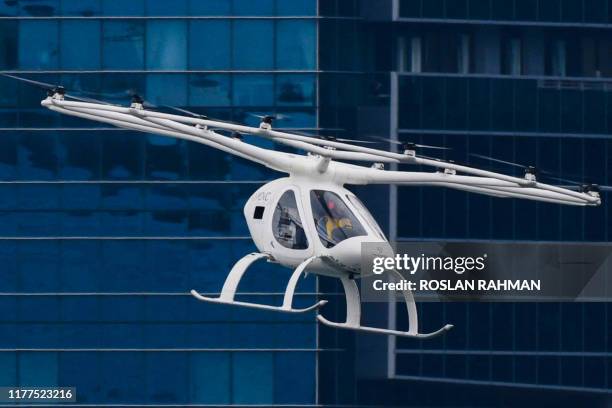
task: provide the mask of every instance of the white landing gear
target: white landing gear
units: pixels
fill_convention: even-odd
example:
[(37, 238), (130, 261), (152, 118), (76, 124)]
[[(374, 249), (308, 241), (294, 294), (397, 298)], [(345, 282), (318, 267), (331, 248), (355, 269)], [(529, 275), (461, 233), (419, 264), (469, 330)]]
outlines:
[(299, 278), (306, 268), (314, 258), (310, 258), (301, 263), (294, 271), (287, 285), (282, 306), (276, 306), (237, 301), (234, 299), (239, 282), (250, 265), (256, 261), (263, 258), (270, 259), (269, 255), (258, 253), (251, 253), (239, 260), (233, 267), (227, 277), (222, 289), (220, 296), (217, 298), (203, 296), (195, 290), (191, 290), (191, 294), (198, 300), (214, 303), (218, 303), (268, 310), (292, 313), (304, 313), (318, 308), (326, 304), (327, 300), (322, 300), (313, 305), (306, 308), (298, 309), (292, 307), (293, 298), (296, 286)]
[[(247, 302), (238, 301), (234, 300), (239, 283), (249, 266), (259, 259), (270, 259), (270, 255), (258, 253), (251, 253), (239, 260), (234, 266), (227, 277), (219, 297), (207, 297), (200, 294), (195, 290), (191, 290), (191, 294), (197, 299), (205, 302), (218, 303), (260, 309), (291, 313), (303, 313), (317, 309), (326, 304), (327, 300), (322, 300), (306, 308), (297, 309), (292, 306), (293, 299), (298, 280), (307, 267), (316, 257), (309, 258), (300, 264), (292, 274), (287, 285), (282, 306), (276, 306)], [(372, 333), (424, 339), (437, 336), (451, 329), (453, 326), (449, 324), (434, 332), (428, 333), (418, 333), (418, 320), (416, 306), (412, 293), (408, 290), (402, 291), (407, 308), (409, 320), (409, 331), (402, 331), (364, 326), (361, 326), (361, 309), (360, 296), (356, 281), (343, 274), (340, 278), (344, 289), (347, 308), (346, 321), (342, 323), (330, 321), (318, 313), (317, 320), (323, 324), (332, 327)]]
[(365, 326), (361, 326), (361, 307), (359, 290), (355, 281), (347, 276), (340, 277), (345, 293), (347, 309), (346, 316), (346, 320), (344, 323), (332, 322), (328, 320), (320, 314), (317, 315), (317, 320), (323, 324), (336, 328), (347, 329), (364, 332), (392, 335), (414, 338), (425, 339), (437, 336), (453, 328), (453, 325), (448, 324), (436, 331), (429, 333), (418, 333), (418, 320), (416, 306), (414, 299), (411, 292), (407, 290), (402, 291), (407, 308), (409, 320), (409, 331), (404, 331), (392, 330)]

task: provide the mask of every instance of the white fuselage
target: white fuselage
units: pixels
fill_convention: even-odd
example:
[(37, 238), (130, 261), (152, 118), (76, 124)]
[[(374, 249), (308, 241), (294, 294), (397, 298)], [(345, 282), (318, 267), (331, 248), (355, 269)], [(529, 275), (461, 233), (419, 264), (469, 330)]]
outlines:
[(318, 257), (309, 268), (309, 272), (335, 276), (348, 273), (357, 275), (361, 274), (361, 265), (362, 243), (378, 243), (381, 247), (380, 251), (386, 253), (391, 251), (387, 240), (374, 219), (353, 193), (340, 185), (322, 181), (314, 182), (295, 175), (267, 183), (256, 191), (249, 199), (244, 208), (244, 213), (253, 241), (261, 253), (269, 254), (275, 262), (288, 267), (294, 268), (309, 258)]

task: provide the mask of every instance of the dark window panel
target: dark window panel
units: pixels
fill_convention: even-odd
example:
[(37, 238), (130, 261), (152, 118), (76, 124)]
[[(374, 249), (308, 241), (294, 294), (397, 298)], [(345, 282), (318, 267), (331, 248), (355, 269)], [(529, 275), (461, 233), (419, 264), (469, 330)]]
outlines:
[(584, 3), (587, 3), (591, 0), (561, 0), (561, 21), (566, 22), (583, 22), (583, 11)]
[(468, 0), (451, 0), (446, 2), (445, 7), (446, 17), (453, 19), (466, 19), (468, 16)]
[(188, 0), (175, 0), (170, 2), (165, 0), (146, 0), (145, 6), (146, 12), (148, 16), (183, 16), (188, 15)]
[(145, 30), (143, 21), (131, 20), (123, 21), (103, 21), (103, 69), (144, 69), (144, 38)]
[(546, 22), (559, 22), (561, 17), (561, 0), (538, 0), (538, 20)]
[(422, 18), (444, 18), (444, 0), (427, 0), (422, 2)]
[(475, 0), (468, 0), (468, 8), (469, 18), (475, 20), (486, 20), (491, 18), (491, 12), (490, 7), (491, 5), (489, 1)]
[(606, 23), (607, 19), (606, 11), (607, 7), (607, 0), (587, 0), (583, 2), (584, 12), (584, 23), (594, 23), (599, 24)]
[(146, 42), (146, 65), (147, 69), (162, 70), (183, 70), (187, 68), (187, 22), (179, 20), (151, 20), (147, 21)]
[(508, 0), (504, 1), (492, 1), (491, 4), (492, 9), (491, 12), (491, 18), (495, 20), (510, 21), (515, 19), (515, 0)]
[(559, 91), (555, 89), (540, 88), (538, 98), (539, 128), (539, 132), (560, 132), (560, 99)]
[(267, 352), (260, 352), (256, 353), (235, 353), (232, 357), (232, 378), (233, 402), (239, 404), (251, 403), (260, 404), (269, 404), (273, 403), (273, 355)]
[(422, 1), (424, 0), (400, 0), (400, 9), (399, 13), (401, 17), (413, 18), (417, 18), (422, 16), (422, 10), (423, 6)]
[(276, 14), (280, 16), (312, 16), (316, 15), (317, 9), (317, 0), (276, 0)]
[(24, 20), (19, 22), (19, 46), (18, 59), (20, 68), (33, 70), (42, 69), (57, 69), (59, 64), (59, 47), (58, 22), (53, 20)]
[(443, 127), (443, 122), (446, 108), (445, 99), (446, 91), (445, 93), (444, 81), (437, 78), (423, 77), (422, 82), (423, 86), (422, 90), (423, 94), (422, 103), (427, 108), (423, 110), (423, 127), (427, 129), (439, 129)]
[(234, 40), (233, 53), (233, 59), (234, 69), (245, 70), (272, 69), (274, 64), (273, 57), (274, 44), (273, 33), (273, 22), (265, 20), (237, 20), (233, 22), (233, 36)]
[(491, 120), (492, 126), (495, 130), (506, 131), (513, 130), (515, 107), (514, 103), (515, 99), (514, 94), (514, 85), (517, 81), (501, 79), (491, 81), (490, 95), (492, 104), (491, 109)]
[(538, 125), (538, 117), (537, 113), (538, 101), (538, 95), (537, 82), (529, 80), (518, 80), (513, 81), (514, 89), (514, 128), (518, 131), (530, 132), (537, 131)]
[(101, 59), (100, 45), (101, 25), (100, 21), (90, 20), (67, 20), (61, 22), (60, 35), (60, 66), (66, 70), (95, 70), (100, 69)]
[(275, 0), (263, 0), (255, 2), (248, 0), (233, 0), (233, 7), (232, 14), (240, 16), (273, 16), (275, 7)]
[(99, 0), (81, 0), (77, 2), (67, 1), (61, 1), (61, 16), (83, 16), (88, 17), (95, 16), (99, 16), (101, 11), (101, 6)]
[(60, 14), (60, 0), (35, 0), (37, 1), (19, 2), (18, 6), (20, 10), (19, 13), (20, 16), (35, 17), (46, 17), (58, 15)]
[(316, 93), (315, 92), (316, 88), (314, 75), (286, 74), (288, 75), (278, 75), (276, 78), (276, 104), (280, 106), (314, 106), (315, 104)]
[(231, 68), (231, 36), (230, 21), (226, 20), (191, 20), (189, 27), (189, 67), (193, 70), (211, 70), (215, 69), (226, 70)]
[(102, 13), (107, 16), (143, 16), (145, 13), (145, 0), (131, 0), (128, 2), (120, 2), (116, 0), (102, 0)]
[(486, 79), (477, 78), (479, 79), (469, 79), (469, 89), (468, 87), (469, 97), (468, 101), (469, 107), (469, 129), (476, 130), (487, 130), (491, 128), (490, 115), (491, 104), (490, 101), (490, 81)]
[(538, 0), (515, 0), (515, 12), (516, 20), (521, 21), (533, 21), (537, 20)]
[(275, 36), (276, 42), (276, 68), (283, 70), (292, 70), (303, 69), (314, 70), (316, 67), (316, 30), (314, 21), (308, 20), (281, 20), (276, 23), (276, 32)]
[(146, 77), (146, 91), (145, 96), (146, 100), (155, 105), (184, 106), (188, 106), (188, 80), (187, 75), (181, 74), (148, 74)]
[[(190, 356), (190, 402), (205, 404), (227, 404), (231, 403), (231, 390), (230, 386), (231, 376), (231, 354), (226, 352), (221, 352), (217, 353), (195, 353)], [(216, 367), (212, 371), (210, 367)]]
[(231, 105), (231, 94), (230, 83), (231, 79), (230, 75), (224, 74), (190, 74), (188, 86), (189, 94), (189, 106), (194, 107), (202, 106), (205, 107), (223, 107)]
[(19, 26), (17, 21), (8, 20), (0, 21), (0, 69), (7, 70), (15, 69), (17, 65), (18, 35), (18, 28)]

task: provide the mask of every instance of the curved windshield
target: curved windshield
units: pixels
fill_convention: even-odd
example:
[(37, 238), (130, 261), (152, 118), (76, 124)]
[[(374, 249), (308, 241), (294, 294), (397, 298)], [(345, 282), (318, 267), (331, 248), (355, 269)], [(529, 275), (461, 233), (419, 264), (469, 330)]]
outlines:
[(302, 225), (297, 206), (294, 191), (288, 190), (280, 198), (276, 206), (272, 221), (273, 233), (276, 240), (284, 247), (292, 249), (300, 250), (308, 248), (308, 241)]
[(351, 204), (355, 207), (365, 220), (366, 224), (370, 224), (370, 228), (378, 234), (380, 238), (385, 239), (384, 234), (376, 221), (359, 198), (354, 195), (346, 195)]
[(316, 190), (312, 190), (310, 195), (312, 210), (317, 232), (322, 243), (326, 248), (330, 248), (342, 241), (348, 238), (367, 235), (366, 231), (352, 212), (342, 199), (336, 194), (330, 191)]

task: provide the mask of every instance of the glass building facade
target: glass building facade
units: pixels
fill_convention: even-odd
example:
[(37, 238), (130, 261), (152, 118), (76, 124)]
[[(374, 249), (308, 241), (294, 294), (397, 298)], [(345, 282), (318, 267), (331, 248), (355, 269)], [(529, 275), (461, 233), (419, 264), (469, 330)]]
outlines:
[[(431, 341), (385, 340), (363, 353), (372, 338), (318, 326), (313, 316), (292, 316), (199, 303), (188, 294), (190, 289), (217, 295), (232, 264), (254, 249), (242, 215), (243, 202), (263, 183), (278, 176), (261, 167), (193, 143), (124, 131), (51, 112), (39, 106), (43, 90), (0, 76), (0, 311), (0, 386), (76, 386), (79, 404), (186, 404), (274, 406), (344, 404), (461, 406), (540, 403), (573, 406), (603, 403), (612, 387), (611, 304), (420, 304), (423, 331), (451, 321), (456, 327), (445, 337)], [(469, 154), (478, 153), (537, 167), (566, 179), (612, 185), (612, 2), (608, 0), (249, 0), (86, 0), (0, 1), (0, 71), (64, 86), (78, 95), (126, 104), (135, 92), (152, 104), (182, 107), (208, 116), (256, 125), (260, 114), (285, 114), (275, 126), (305, 130), (327, 129), (348, 137), (382, 136), (453, 147), (442, 157), (513, 174), (521, 169), (498, 167)], [(609, 193), (603, 193), (603, 206), (585, 209), (483, 197), (450, 190), (383, 186), (356, 189), (392, 240), (432, 239), (609, 242), (612, 238)], [(246, 299), (279, 304), (289, 274), (267, 263), (251, 269), (240, 288)], [(322, 292), (330, 301), (323, 314), (341, 321), (345, 306), (334, 282), (310, 277), (300, 283), (298, 301), (306, 305)], [(400, 309), (397, 314), (399, 328), (406, 320)]]

